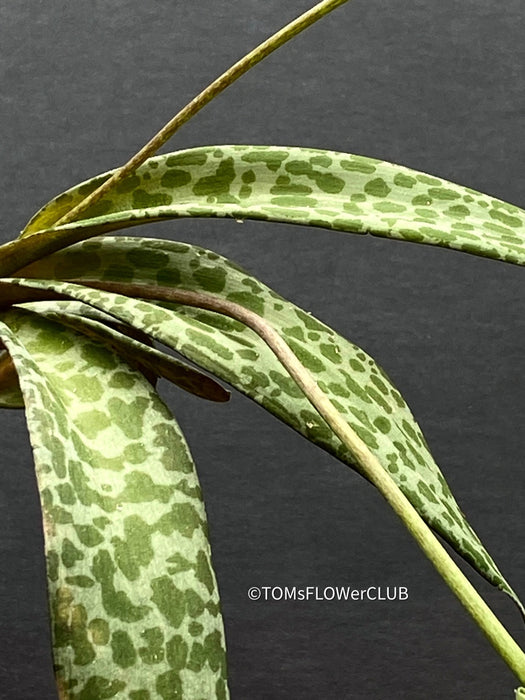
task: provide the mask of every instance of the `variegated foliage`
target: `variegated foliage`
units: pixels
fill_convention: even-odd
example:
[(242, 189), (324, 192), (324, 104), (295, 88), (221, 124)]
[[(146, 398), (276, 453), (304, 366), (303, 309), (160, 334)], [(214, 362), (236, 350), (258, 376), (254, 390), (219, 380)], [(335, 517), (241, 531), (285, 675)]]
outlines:
[[(151, 159), (73, 224), (52, 228), (61, 216), (108, 177), (104, 174), (59, 196), (36, 214), (19, 239), (0, 248), (0, 294), (4, 307), (16, 305), (18, 309), (4, 316), (6, 345), (15, 358), (25, 400), (34, 395), (31, 385), (46, 382), (48, 372), (68, 396), (60, 405), (76, 414), (62, 376), (100, 371), (73, 355), (88, 345), (113, 358), (118, 352), (126, 361), (124, 373), (141, 376), (127, 366), (129, 362), (152, 379), (156, 374), (179, 379), (186, 388), (219, 401), (227, 397), (210, 380), (202, 379), (145, 342), (146, 336), (162, 342), (247, 394), (291, 426), (356, 469), (361, 468), (308, 403), (272, 353), (254, 332), (237, 321), (212, 311), (214, 299), (225, 300), (256, 312), (276, 329), (371, 452), (375, 454), (425, 520), (487, 579), (520, 602), (463, 516), (401, 395), (369, 356), (217, 254), (184, 244), (133, 238), (102, 238), (64, 247), (90, 237), (140, 223), (185, 216), (252, 218), (320, 226), (343, 231), (370, 233), (449, 247), (518, 264), (525, 263), (525, 213), (516, 207), (431, 176), (359, 156), (294, 148), (222, 146), (194, 149)], [(114, 593), (131, 595), (126, 572), (140, 570), (141, 604), (162, 617), (167, 598), (178, 612), (176, 621), (164, 614), (160, 656), (171, 668), (153, 668), (152, 683), (179, 671), (177, 683), (199, 683), (187, 636), (195, 609), (183, 602), (190, 584), (180, 586), (169, 557), (163, 560), (166, 587), (156, 595), (151, 567), (132, 564), (135, 533), (125, 526), (141, 517), (160, 538), (155, 524), (172, 501), (152, 498), (147, 516), (135, 503), (124, 514), (114, 508), (109, 518), (116, 533), (93, 544), (86, 572), (71, 574), (64, 563), (51, 589), (68, 587), (67, 576), (87, 576), (94, 584), (87, 591), (100, 596), (96, 617), (105, 620), (112, 635), (118, 629), (106, 610), (102, 584), (93, 572), (95, 558), (104, 550), (108, 568), (115, 574)], [(73, 644), (78, 623), (97, 654), (88, 619), (77, 613), (69, 619), (67, 646), (57, 646), (58, 664), (68, 653), (67, 682), (89, 683), (91, 669), (79, 669)], [(57, 337), (75, 338), (70, 364), (64, 365), (44, 335), (27, 350), (24, 333), (34, 333), (36, 313), (42, 323), (58, 323)], [(75, 506), (60, 500), (59, 486), (72, 477), (50, 467), (46, 477), (61, 509), (80, 518), (69, 527), (86, 525), (85, 518), (104, 518), (99, 501), (88, 504), (93, 510), (84, 515), (84, 500), (76, 493)], [(116, 397), (109, 373), (107, 394), (99, 398), (102, 424), (96, 422), (89, 449), (103, 453), (97, 439), (110, 429), (122, 439), (120, 423), (107, 408), (112, 401), (126, 402), (125, 392)], [(196, 636), (201, 661), (218, 693), (224, 693), (217, 646), (205, 645), (208, 637), (219, 640), (219, 622), (215, 629)], [(125, 489), (128, 466), (111, 461), (116, 455), (104, 455), (103, 466), (93, 466), (91, 453), (83, 447), (79, 455), (75, 440), (71, 459), (74, 465), (83, 461), (84, 481), (113, 468), (124, 481), (116, 489)], [(48, 436), (57, 404), (46, 396), (44, 410), (35, 416), (27, 405), (34, 435)], [(123, 630), (134, 652), (133, 679), (146, 672), (138, 626)], [(111, 641), (101, 647), (101, 664), (114, 663), (115, 675), (100, 672), (111, 683), (124, 681)], [(198, 309), (180, 304), (172, 295), (179, 290), (197, 292), (210, 303)], [(56, 553), (73, 535), (47, 528), (47, 547)], [(16, 387), (8, 381), (2, 398), (4, 405), (17, 405)], [(178, 658), (185, 668), (172, 665), (175, 645), (169, 643), (180, 635)], [(50, 356), (31, 365), (27, 357), (36, 352)], [(151, 434), (139, 436), (147, 452), (150, 448)], [(55, 427), (51, 433), (56, 450), (62, 450)], [(26, 329), (16, 340), (10, 327)], [(140, 299), (140, 289), (155, 297), (159, 299)], [(209, 598), (216, 601), (216, 591), (210, 583)], [(56, 592), (51, 605), (57, 622)], [(154, 391), (141, 379), (141, 391)], [(177, 478), (170, 485), (176, 501)], [(127, 695), (136, 700), (157, 695)], [(178, 448), (179, 460), (187, 459), (185, 451)], [(76, 697), (77, 686), (63, 697)], [(203, 594), (200, 579), (194, 583)]]
[(1, 314), (0, 335), (17, 367), (27, 412), (43, 514), (55, 664), (60, 697), (84, 699), (122, 697), (139, 700), (150, 698), (227, 698), (224, 640), (216, 583), (211, 565), (204, 507), (192, 459), (178, 426), (147, 380), (101, 344), (29, 310), (13, 310)]
[(307, 437), (352, 466), (359, 468), (347, 450), (313, 409), (264, 342), (252, 331), (236, 321), (207, 310), (165, 303), (160, 306), (144, 300), (127, 299), (111, 293), (57, 281), (66, 276), (87, 284), (91, 281), (142, 284), (158, 289), (181, 289), (195, 291), (240, 304), (267, 319), (286, 341), (350, 425), (379, 459), (427, 522), (492, 583), (514, 595), (463, 516), (431, 455), (421, 432), (400, 394), (373, 360), (364, 351), (348, 342), (312, 316), (279, 296), (246, 272), (214, 253), (194, 246), (158, 240), (103, 237), (68, 248), (23, 270), (22, 274), (46, 279), (18, 279), (17, 284), (36, 289), (50, 289), (90, 305), (148, 334), (211, 371), (248, 395)]
[[(58, 196), (37, 213), (23, 231), (21, 240), (3, 246), (0, 273), (9, 274), (38, 257), (84, 238), (151, 221), (190, 216), (249, 218), (319, 226), (335, 230), (370, 234), (452, 248), (521, 265), (525, 259), (525, 213), (518, 207), (436, 177), (366, 157), (334, 152), (292, 147), (242, 146), (197, 147), (196, 148), (149, 159), (135, 174), (122, 181), (115, 191), (103, 198), (83, 214), (80, 221), (49, 231), (63, 215), (108, 178), (111, 173), (100, 175)], [(47, 230), (31, 242), (22, 238)]]

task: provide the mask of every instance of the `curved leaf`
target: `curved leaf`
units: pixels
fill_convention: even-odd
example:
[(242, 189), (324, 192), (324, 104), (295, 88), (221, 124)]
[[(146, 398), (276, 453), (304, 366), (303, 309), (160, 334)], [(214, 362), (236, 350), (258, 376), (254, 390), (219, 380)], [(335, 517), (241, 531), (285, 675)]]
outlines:
[(204, 507), (193, 462), (177, 424), (145, 378), (99, 344), (27, 310), (14, 310), (1, 314), (0, 334), (16, 365), (24, 395), (43, 512), (55, 663), (60, 698), (147, 697), (226, 698), (224, 639), (216, 585), (211, 566)]
[(154, 378), (162, 377), (189, 393), (211, 401), (224, 402), (230, 400), (230, 393), (212, 378), (197, 369), (166, 354), (130, 336), (129, 332), (134, 330), (129, 326), (112, 327), (116, 324), (113, 318), (85, 304), (68, 301), (47, 302), (41, 301), (19, 305), (80, 332), (95, 341), (114, 351), (131, 366)]
[[(486, 578), (520, 603), (464, 517), (431, 455), (422, 433), (401, 396), (384, 373), (364, 351), (345, 340), (315, 318), (283, 299), (250, 275), (218, 255), (194, 246), (160, 240), (109, 237), (83, 243), (55, 254), (27, 269), (25, 273), (54, 278), (69, 274), (86, 281), (98, 279), (157, 285), (209, 293), (240, 304), (264, 317), (284, 338), (351, 426), (378, 458), (426, 521)], [(264, 342), (249, 329), (238, 322), (212, 312), (163, 302), (159, 305), (63, 282), (39, 280), (12, 280), (19, 284), (58, 291), (79, 299), (141, 329), (214, 373), (245, 393), (309, 439), (359, 470), (347, 451), (313, 409)]]
[[(58, 248), (87, 237), (146, 222), (187, 216), (249, 218), (318, 226), (341, 231), (364, 233), (447, 247), (518, 264), (525, 264), (525, 212), (520, 208), (462, 186), (397, 165), (357, 155), (295, 147), (223, 145), (196, 148), (152, 158), (108, 195), (83, 214), (82, 220), (46, 233), (40, 240)], [(81, 184), (58, 196), (36, 214), (22, 233), (23, 237), (51, 228), (58, 219), (112, 174), (106, 173)], [(25, 246), (21, 239), (12, 245)]]

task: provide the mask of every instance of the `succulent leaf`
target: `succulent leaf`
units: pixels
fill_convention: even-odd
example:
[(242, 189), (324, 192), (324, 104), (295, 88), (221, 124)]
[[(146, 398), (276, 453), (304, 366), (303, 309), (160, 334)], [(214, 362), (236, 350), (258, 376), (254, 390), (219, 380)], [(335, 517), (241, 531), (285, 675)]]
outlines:
[(42, 505), (56, 674), (61, 698), (150, 697), (227, 698), (224, 640), (217, 588), (210, 559), (205, 510), (195, 469), (187, 445), (173, 417), (145, 378), (110, 351), (90, 339), (28, 310), (14, 309), (0, 315), (0, 334), (17, 368), (24, 397)]
[(149, 340), (148, 336), (143, 334), (141, 338), (135, 338), (130, 335), (138, 332), (130, 326), (122, 324), (115, 328), (115, 319), (85, 304), (61, 300), (50, 302), (44, 301), (22, 304), (18, 307), (30, 310), (73, 329), (87, 336), (114, 351), (130, 365), (155, 379), (161, 376), (184, 390), (201, 398), (217, 402), (224, 402), (230, 400), (230, 393), (211, 377), (196, 368), (165, 353), (144, 342)]
[(80, 300), (144, 331), (230, 383), (312, 441), (358, 470), (349, 453), (313, 409), (264, 342), (252, 331), (236, 321), (211, 311), (171, 303), (144, 301), (54, 280), (58, 275), (72, 273), (87, 284), (97, 279), (140, 283), (155, 288), (160, 278), (164, 287), (202, 292), (240, 304), (264, 317), (277, 330), (308, 369), (335, 406), (389, 472), (401, 489), (433, 529), (440, 534), (489, 581), (506, 592), (520, 605), (516, 596), (466, 520), (430, 453), (420, 429), (397, 389), (370, 356), (224, 258), (195, 246), (151, 239), (101, 237), (64, 250), (27, 268), (26, 273), (52, 279), (12, 281), (25, 286), (53, 290)]
[(401, 166), (357, 155), (296, 147), (227, 145), (201, 147), (151, 158), (113, 191), (84, 213), (81, 221), (51, 230), (57, 220), (112, 174), (100, 175), (73, 188), (53, 199), (34, 216), (22, 233), (23, 238), (12, 244), (30, 249), (22, 239), (39, 231), (47, 231), (37, 245), (47, 245), (47, 253), (84, 238), (147, 222), (187, 216), (249, 218), (318, 226), (340, 231), (363, 233), (452, 248), (517, 264), (525, 264), (525, 212), (518, 207), (445, 180)]

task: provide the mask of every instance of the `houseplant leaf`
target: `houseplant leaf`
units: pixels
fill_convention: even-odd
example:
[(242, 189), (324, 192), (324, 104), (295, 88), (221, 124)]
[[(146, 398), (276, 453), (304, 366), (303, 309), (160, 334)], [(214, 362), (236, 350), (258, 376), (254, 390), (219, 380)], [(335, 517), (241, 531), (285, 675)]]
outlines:
[(226, 697), (224, 639), (215, 578), (211, 566), (205, 512), (193, 462), (176, 422), (142, 374), (131, 369), (113, 353), (81, 335), (25, 309), (1, 313), (0, 335), (16, 365), (24, 397), (43, 511), (55, 662), (60, 697), (82, 700), (115, 696), (126, 691), (126, 697)]
[(311, 440), (347, 463), (359, 469), (349, 453), (313, 409), (264, 342), (249, 329), (236, 321), (206, 310), (162, 302), (162, 306), (134, 299), (117, 298), (105, 292), (50, 280), (71, 275), (87, 284), (99, 280), (149, 285), (153, 293), (157, 285), (206, 293), (240, 304), (264, 317), (282, 336), (313, 375), (336, 407), (381, 462), (426, 521), (484, 576), (519, 602), (464, 517), (431, 455), (421, 432), (401, 396), (378, 366), (367, 354), (224, 258), (195, 246), (160, 240), (104, 237), (63, 250), (27, 268), (25, 274), (49, 277), (50, 281), (24, 280), (22, 284), (67, 293), (138, 327), (235, 386)]
[(113, 318), (85, 304), (68, 301), (25, 303), (24, 307), (79, 332), (112, 350), (133, 367), (154, 378), (161, 377), (190, 393), (205, 399), (218, 402), (229, 401), (230, 393), (211, 377), (191, 366), (143, 342), (144, 338), (140, 340), (129, 336), (134, 328), (121, 324), (117, 328)]
[[(196, 148), (149, 159), (138, 171), (82, 215), (82, 220), (50, 231), (59, 218), (112, 174), (100, 175), (71, 189), (55, 198), (34, 216), (22, 233), (22, 238), (47, 229), (47, 233), (33, 241), (45, 254), (83, 238), (146, 222), (190, 216), (249, 218), (319, 226), (335, 230), (364, 233), (447, 247), (518, 264), (525, 263), (525, 213), (517, 207), (462, 186), (397, 165), (357, 155), (294, 147), (244, 146), (218, 146)], [(19, 246), (19, 267), (31, 260), (31, 246), (23, 238), (4, 251), (14, 254)]]

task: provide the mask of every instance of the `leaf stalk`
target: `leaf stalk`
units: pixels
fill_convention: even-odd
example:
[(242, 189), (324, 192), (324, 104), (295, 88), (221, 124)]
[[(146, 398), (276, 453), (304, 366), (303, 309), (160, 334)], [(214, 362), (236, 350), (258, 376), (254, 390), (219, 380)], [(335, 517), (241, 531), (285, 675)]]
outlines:
[(178, 129), (195, 115), (207, 104), (249, 70), (295, 36), (338, 7), (344, 4), (349, 0), (323, 0), (278, 31), (238, 61), (211, 83), (183, 108), (147, 143), (126, 163), (98, 188), (56, 222), (56, 226), (67, 224), (77, 219), (86, 210), (124, 179), (131, 174), (169, 140)]
[(525, 654), (467, 578), (376, 457), (344, 419), (318, 385), (312, 375), (301, 363), (277, 331), (264, 318), (236, 303), (199, 292), (140, 284), (78, 280), (68, 281), (128, 296), (179, 303), (221, 313), (241, 322), (256, 332), (271, 349), (317, 411), (351, 453), (362, 473), (379, 491), (405, 525), (427, 557), (496, 650), (521, 682), (525, 684)]

